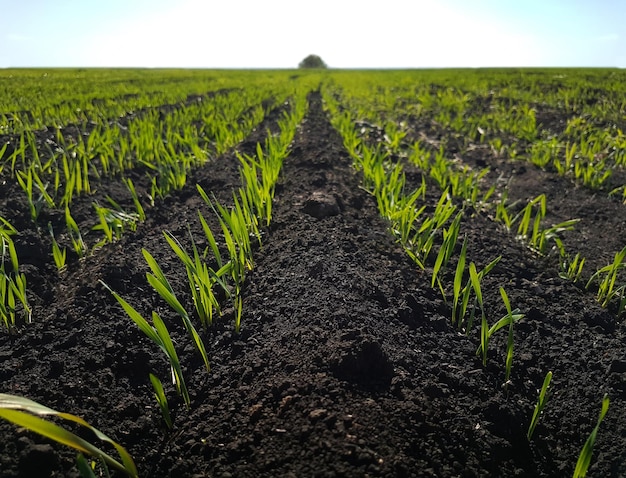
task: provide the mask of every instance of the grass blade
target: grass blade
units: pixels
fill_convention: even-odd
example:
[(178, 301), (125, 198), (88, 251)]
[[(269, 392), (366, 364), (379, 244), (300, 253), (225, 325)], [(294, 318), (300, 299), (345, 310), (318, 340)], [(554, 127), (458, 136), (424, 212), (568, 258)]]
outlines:
[[(132, 477), (137, 477), (138, 473), (132, 459), (126, 450), (120, 445), (81, 418), (71, 414), (58, 412), (26, 398), (7, 394), (0, 394), (0, 417), (5, 419), (17, 425), (28, 429), (55, 441), (96, 457), (101, 457), (110, 466), (127, 474)], [(114, 446), (120, 455), (122, 463), (120, 463), (97, 447), (83, 439), (55, 424), (38, 417), (51, 415), (56, 416), (79, 424), (89, 429), (101, 440)]]
[(577, 462), (573, 476), (573, 478), (584, 478), (586, 475), (591, 462), (592, 452), (600, 425), (604, 418), (608, 410), (610, 402), (609, 397), (605, 395), (602, 402), (601, 411), (596, 425), (584, 445)]

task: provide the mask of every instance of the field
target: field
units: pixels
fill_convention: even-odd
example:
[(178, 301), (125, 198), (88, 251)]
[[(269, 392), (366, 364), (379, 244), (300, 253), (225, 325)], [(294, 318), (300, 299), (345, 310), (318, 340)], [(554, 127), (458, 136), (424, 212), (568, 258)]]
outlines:
[[(526, 476), (586, 476), (626, 476), (626, 72), (608, 69), (362, 71), (0, 70), (0, 395), (0, 460), (0, 477), (79, 476), (76, 450), (28, 430), (31, 414), (12, 410), (10, 396), (27, 398), (56, 411), (80, 417), (125, 449), (141, 477)], [(43, 416), (109, 454), (100, 461), (81, 449), (95, 476), (135, 474), (132, 464), (92, 430), (46, 412)]]

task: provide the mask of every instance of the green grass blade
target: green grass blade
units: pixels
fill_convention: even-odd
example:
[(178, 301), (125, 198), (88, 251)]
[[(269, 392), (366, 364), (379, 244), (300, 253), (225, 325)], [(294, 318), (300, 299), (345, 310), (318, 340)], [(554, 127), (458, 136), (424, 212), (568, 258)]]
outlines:
[(168, 330), (160, 316), (156, 312), (152, 312), (152, 318), (156, 332), (161, 340), (164, 349), (169, 359), (172, 369), (174, 382), (188, 409), (190, 408), (190, 399), (184, 379), (180, 362)]
[(531, 420), (527, 434), (527, 439), (530, 441), (538, 422), (538, 420), (548, 399), (548, 388), (550, 384), (552, 377), (552, 373), (550, 370), (546, 375), (541, 389), (537, 403), (534, 409), (533, 415)]
[[(132, 459), (126, 450), (120, 445), (79, 417), (66, 413), (58, 412), (26, 398), (7, 394), (0, 394), (0, 417), (12, 422), (17, 425), (28, 429), (60, 443), (96, 457), (101, 457), (109, 465), (133, 477), (138, 477), (136, 468)], [(57, 416), (64, 419), (75, 422), (89, 429), (101, 440), (113, 445), (119, 453), (122, 460), (122, 464), (92, 444), (55, 424), (38, 417), (50, 415)]]
[(574, 473), (572, 478), (584, 478), (586, 475), (591, 462), (593, 449), (599, 428), (608, 410), (610, 402), (609, 397), (605, 395), (602, 402), (601, 411), (596, 425), (585, 443), (577, 461)]
[(199, 218), (204, 232), (208, 242), (212, 250), (218, 265), (218, 268), (221, 268), (223, 264), (220, 252), (217, 243), (213, 234), (200, 211), (198, 211)]
[(168, 428), (168, 429), (172, 429), (173, 424), (170, 415), (168, 402), (161, 382), (158, 377), (151, 373), (150, 372), (149, 377), (151, 382), (155, 393), (155, 397), (160, 408), (165, 422)]
[(162, 347), (162, 343), (156, 332), (150, 324), (127, 302), (118, 294), (111, 289), (106, 283), (100, 281), (103, 286), (108, 289), (129, 316), (136, 324), (144, 334), (161, 347)]
[(479, 275), (478, 275), (475, 264), (471, 262), (469, 267), (470, 277), (471, 283), (481, 308), (482, 310), (483, 301)]
[(151, 274), (146, 274), (146, 277), (149, 283), (160, 296), (179, 314), (184, 317), (188, 317), (188, 313), (174, 294), (174, 293), (155, 276)]

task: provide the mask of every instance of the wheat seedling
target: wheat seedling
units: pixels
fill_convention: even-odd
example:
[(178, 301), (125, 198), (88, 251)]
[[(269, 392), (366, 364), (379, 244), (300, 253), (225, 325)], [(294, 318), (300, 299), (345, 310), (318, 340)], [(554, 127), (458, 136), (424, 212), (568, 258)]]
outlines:
[(604, 418), (608, 410), (610, 402), (609, 397), (605, 395), (602, 402), (601, 411), (596, 425), (585, 443), (577, 461), (574, 473), (572, 478), (584, 478), (586, 475), (591, 462), (592, 452), (600, 425)]
[(58, 271), (64, 270), (66, 266), (66, 252), (67, 252), (66, 248), (61, 249), (57, 242), (55, 238), (53, 229), (51, 223), (49, 223), (48, 226), (52, 241), (52, 246), (53, 258)]
[(541, 389), (539, 395), (537, 403), (535, 406), (532, 418), (527, 433), (527, 439), (530, 441), (536, 427), (538, 423), (539, 418), (546, 404), (549, 397), (548, 393), (548, 389), (552, 378), (552, 373), (550, 370), (546, 375)]
[(155, 393), (155, 397), (160, 408), (162, 413), (163, 418), (168, 428), (168, 429), (172, 429), (173, 424), (170, 415), (168, 402), (161, 382), (158, 377), (151, 373), (150, 372), (149, 377), (151, 382)]
[(165, 325), (159, 315), (155, 312), (152, 312), (153, 326), (144, 318), (131, 305), (115, 292), (104, 282), (100, 281), (104, 287), (108, 289), (129, 316), (146, 336), (152, 340), (165, 353), (168, 358), (170, 365), (172, 380), (179, 394), (188, 408), (190, 408), (190, 399), (183, 376), (180, 362), (169, 333)]

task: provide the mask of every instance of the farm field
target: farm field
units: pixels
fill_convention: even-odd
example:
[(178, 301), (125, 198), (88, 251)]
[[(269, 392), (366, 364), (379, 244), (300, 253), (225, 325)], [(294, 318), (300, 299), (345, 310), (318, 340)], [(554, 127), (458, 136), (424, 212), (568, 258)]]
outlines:
[[(391, 70), (387, 71), (5, 70), (0, 72), (0, 236), (0, 393), (29, 399), (57, 411), (81, 417), (127, 450), (140, 477), (405, 476), (585, 476), (579, 458), (591, 435), (589, 476), (626, 476), (626, 73), (618, 69)], [(0, 419), (0, 477), (79, 476), (76, 451)], [(117, 450), (74, 422), (53, 420), (122, 462)], [(108, 462), (113, 476), (126, 475)]]

